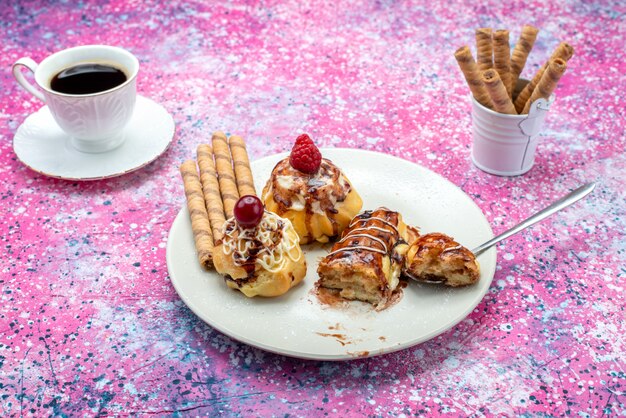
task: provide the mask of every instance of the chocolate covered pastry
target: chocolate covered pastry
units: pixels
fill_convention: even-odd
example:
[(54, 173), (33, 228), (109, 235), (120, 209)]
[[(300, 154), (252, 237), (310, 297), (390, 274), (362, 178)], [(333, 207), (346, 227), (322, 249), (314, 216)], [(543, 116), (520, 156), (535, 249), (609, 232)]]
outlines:
[(437, 233), (431, 233), (420, 236), (416, 241), (412, 243), (406, 254), (406, 266), (403, 273), (407, 276), (419, 282), (439, 283), (453, 287), (469, 285), (478, 282), (480, 274), (480, 268), (473, 253), (445, 234)]
[(408, 249), (407, 241), (413, 239), (417, 232), (407, 227), (399, 213), (382, 207), (375, 210), (362, 212), (352, 220), (339, 241), (334, 244), (329, 254), (320, 261), (317, 272), (320, 278), (317, 283), (318, 287), (336, 291), (341, 298), (368, 302), (375, 305), (377, 309), (383, 309), (391, 303), (392, 297), (398, 288), (400, 276), (405, 263), (405, 255)]
[(266, 209), (290, 220), (299, 236), (302, 244), (310, 243), (316, 241), (324, 243), (339, 236), (362, 207), (362, 200), (348, 179), (337, 166), (327, 159), (323, 159), (315, 146), (307, 135), (301, 135), (297, 140), (290, 156), (280, 161), (274, 168), (268, 181), (263, 190), (262, 197)]

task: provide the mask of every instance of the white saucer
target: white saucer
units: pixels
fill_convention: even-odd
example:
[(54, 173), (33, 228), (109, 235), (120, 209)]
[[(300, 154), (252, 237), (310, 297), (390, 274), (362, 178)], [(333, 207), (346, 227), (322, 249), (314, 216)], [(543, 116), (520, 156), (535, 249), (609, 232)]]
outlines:
[(69, 180), (95, 180), (119, 176), (141, 168), (153, 161), (166, 151), (174, 136), (174, 122), (172, 117), (160, 104), (138, 95), (134, 113), (124, 132), (126, 139), (118, 148), (102, 153), (86, 153), (79, 151), (71, 145), (71, 138), (63, 132), (54, 120), (47, 105), (26, 118), (15, 134), (13, 143), (14, 151), (21, 162), (31, 169), (46, 176)]

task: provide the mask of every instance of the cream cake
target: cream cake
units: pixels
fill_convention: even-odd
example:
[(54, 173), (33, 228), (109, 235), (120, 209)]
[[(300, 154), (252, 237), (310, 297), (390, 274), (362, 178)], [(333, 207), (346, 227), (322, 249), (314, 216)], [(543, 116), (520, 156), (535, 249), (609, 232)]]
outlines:
[(290, 156), (280, 161), (274, 168), (268, 181), (263, 190), (262, 197), (266, 209), (290, 220), (299, 236), (302, 245), (316, 241), (324, 243), (339, 236), (362, 207), (362, 199), (347, 178), (338, 167), (329, 160), (323, 158), (308, 136), (298, 138)]

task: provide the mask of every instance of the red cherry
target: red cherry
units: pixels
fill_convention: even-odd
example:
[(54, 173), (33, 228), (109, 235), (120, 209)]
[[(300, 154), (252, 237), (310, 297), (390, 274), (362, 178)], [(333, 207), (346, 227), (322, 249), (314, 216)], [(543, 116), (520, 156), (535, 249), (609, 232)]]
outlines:
[(264, 213), (264, 207), (260, 199), (253, 195), (245, 195), (237, 201), (233, 211), (234, 212), (234, 216), (239, 225), (244, 228), (252, 228), (257, 226), (260, 222)]

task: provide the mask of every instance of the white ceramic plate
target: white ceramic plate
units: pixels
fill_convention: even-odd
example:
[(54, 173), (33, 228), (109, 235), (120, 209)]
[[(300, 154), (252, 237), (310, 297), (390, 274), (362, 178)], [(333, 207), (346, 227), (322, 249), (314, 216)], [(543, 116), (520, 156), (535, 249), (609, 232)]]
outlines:
[(100, 153), (85, 153), (77, 150), (71, 144), (71, 138), (61, 130), (55, 121), (48, 107), (44, 106), (34, 113), (28, 116), (16, 132), (13, 144), (14, 150), (19, 160), (31, 169), (46, 176), (69, 180), (95, 180), (119, 176), (141, 168), (153, 161), (166, 151), (173, 138), (175, 126), (172, 116), (159, 104), (145, 97), (137, 96), (136, 106), (132, 117), (124, 131), (125, 141), (118, 147), (109, 151)]
[[(307, 276), (301, 284), (278, 298), (247, 298), (237, 291), (229, 289), (218, 274), (202, 270), (198, 263), (187, 209), (183, 206), (171, 228), (167, 245), (167, 263), (171, 280), (180, 297), (194, 313), (214, 328), (235, 339), (268, 351), (301, 358), (324, 360), (341, 360), (378, 355), (410, 347), (439, 335), (465, 318), (481, 300), (490, 286), (496, 268), (496, 254), (493, 248), (480, 255), (481, 275), (479, 283), (473, 286), (456, 289), (410, 282), (399, 302), (385, 310), (376, 313), (367, 303), (349, 302), (343, 308), (321, 304), (312, 292), (316, 277), (317, 262), (327, 251), (319, 246), (304, 246), (308, 267)], [(492, 230), (482, 212), (464, 192), (442, 177), (422, 167), (398, 158), (378, 153), (351, 149), (323, 149), (322, 154), (340, 167), (363, 198), (364, 210), (384, 206), (402, 213), (406, 223), (420, 227), (422, 233), (439, 231), (452, 236), (470, 249), (493, 237)], [(263, 158), (252, 163), (257, 192), (261, 190), (276, 163), (287, 154)]]

